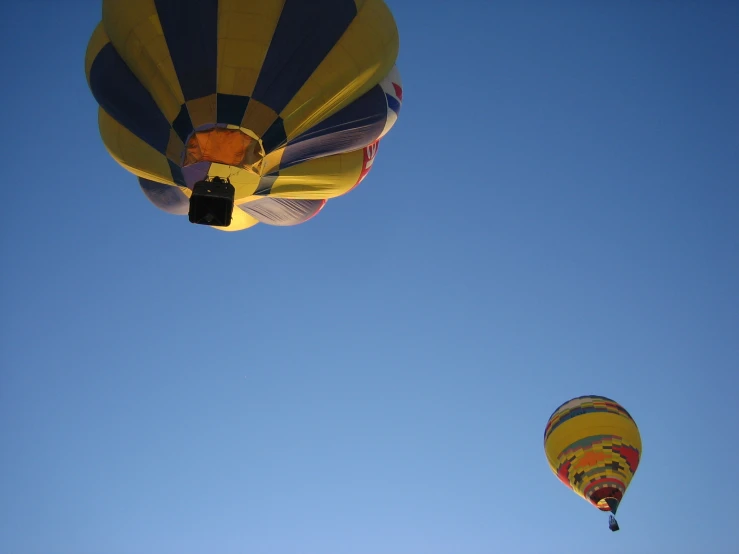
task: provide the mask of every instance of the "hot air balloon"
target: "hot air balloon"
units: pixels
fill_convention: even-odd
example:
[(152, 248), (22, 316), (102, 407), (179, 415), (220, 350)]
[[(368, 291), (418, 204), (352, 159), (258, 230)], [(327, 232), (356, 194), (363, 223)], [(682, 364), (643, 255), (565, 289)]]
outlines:
[(394, 18), (383, 0), (102, 0), (102, 20), (91, 35), (86, 54), (86, 77), (98, 107), (98, 124), (102, 140), (111, 157), (137, 177), (143, 193), (157, 207), (171, 214), (188, 215), (190, 221), (229, 231), (243, 230), (260, 222), (281, 227), (303, 223), (318, 213), (329, 199), (344, 195), (364, 179), (374, 163), (380, 141), (396, 122), (402, 101), (402, 85), (396, 62), (400, 42)]
[(544, 438), (545, 453), (551, 469), (566, 486), (600, 510), (612, 513), (609, 517), (609, 527), (613, 532), (620, 529), (614, 517), (640, 462), (642, 446), (639, 430), (633, 419), (623, 406), (608, 398), (601, 396), (582, 396), (570, 400), (558, 407), (550, 417), (545, 429)]

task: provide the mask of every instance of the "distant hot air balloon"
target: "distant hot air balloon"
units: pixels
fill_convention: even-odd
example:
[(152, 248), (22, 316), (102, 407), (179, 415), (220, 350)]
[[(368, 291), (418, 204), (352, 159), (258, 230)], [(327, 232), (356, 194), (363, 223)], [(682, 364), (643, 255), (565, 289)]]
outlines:
[(637, 469), (641, 458), (642, 446), (639, 430), (631, 415), (617, 402), (603, 396), (581, 396), (568, 401), (557, 408), (551, 416), (545, 428), (544, 441), (545, 452), (551, 469), (566, 486), (600, 510), (613, 513), (609, 518), (609, 527), (613, 532), (619, 529), (614, 516)]
[(309, 219), (321, 210), (328, 199), (344, 195), (364, 179), (374, 162), (380, 140), (396, 122), (402, 100), (402, 83), (395, 64), (400, 40), (392, 14), (382, 0), (102, 0), (102, 20), (93, 33), (86, 54), (86, 76), (93, 95), (99, 106), (99, 130), (108, 152), (124, 168), (138, 176), (141, 189), (153, 204), (170, 214), (189, 215), (189, 220), (234, 232), (262, 222), (272, 225), (296, 225)]

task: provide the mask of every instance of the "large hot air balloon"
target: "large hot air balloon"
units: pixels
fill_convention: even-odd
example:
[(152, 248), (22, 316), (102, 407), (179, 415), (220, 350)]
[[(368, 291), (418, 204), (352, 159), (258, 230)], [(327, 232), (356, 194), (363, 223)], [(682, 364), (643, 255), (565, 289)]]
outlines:
[(142, 191), (155, 206), (172, 214), (189, 215), (190, 221), (230, 231), (243, 230), (260, 222), (280, 226), (301, 224), (320, 211), (328, 199), (344, 195), (363, 180), (373, 165), (380, 140), (396, 122), (402, 100), (402, 85), (395, 63), (400, 43), (394, 18), (383, 0), (102, 0), (102, 20), (91, 36), (86, 55), (86, 76), (93, 95), (99, 105), (99, 128), (106, 150), (123, 167), (137, 176)]
[(609, 517), (609, 527), (613, 532), (619, 529), (614, 516), (637, 469), (641, 458), (642, 446), (639, 430), (631, 415), (617, 402), (602, 396), (581, 396), (568, 401), (557, 408), (551, 416), (545, 428), (544, 439), (545, 452), (551, 469), (566, 486), (600, 510), (613, 513)]

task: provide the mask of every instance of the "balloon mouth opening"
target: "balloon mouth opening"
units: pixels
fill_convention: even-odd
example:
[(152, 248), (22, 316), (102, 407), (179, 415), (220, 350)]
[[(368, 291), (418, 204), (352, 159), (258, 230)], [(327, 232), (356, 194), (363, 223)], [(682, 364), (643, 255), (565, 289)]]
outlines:
[(601, 499), (597, 501), (596, 506), (599, 510), (607, 512), (611, 512), (615, 514), (617, 510), (620, 503), (620, 499), (613, 497), (607, 497)]
[(248, 134), (240, 128), (233, 128), (213, 127), (208, 129), (193, 132), (187, 142), (183, 167), (189, 166), (203, 162), (217, 163), (242, 168), (261, 176), (261, 173), (265, 154), (261, 140)]

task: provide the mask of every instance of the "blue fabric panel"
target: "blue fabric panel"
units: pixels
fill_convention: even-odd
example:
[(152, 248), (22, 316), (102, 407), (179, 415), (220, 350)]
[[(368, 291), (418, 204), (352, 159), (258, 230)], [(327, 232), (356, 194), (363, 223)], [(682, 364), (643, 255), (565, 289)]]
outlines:
[(240, 126), (247, 108), (250, 98), (247, 96), (243, 96), (219, 93), (217, 96), (217, 122), (220, 123), (236, 125)]
[(162, 113), (151, 95), (144, 87), (122, 59), (112, 44), (108, 43), (98, 54), (92, 64), (90, 71), (90, 85), (93, 96), (100, 106), (114, 119), (139, 138), (162, 154), (166, 154), (170, 133), (170, 124)]
[(286, 0), (252, 96), (280, 114), (339, 40), (357, 13), (355, 0)]
[(364, 95), (348, 106), (304, 133), (289, 143), (283, 155), (280, 167), (286, 168), (314, 158), (361, 149), (375, 141), (383, 131), (387, 117), (387, 104), (386, 95), (381, 86), (377, 85)]
[(183, 104), (178, 115), (172, 124), (172, 127), (182, 141), (186, 144), (189, 136), (193, 132), (194, 128), (187, 106)]
[(168, 159), (169, 166), (172, 176), (174, 182), (178, 185), (183, 186), (187, 186), (181, 167), (173, 162), (173, 161)]
[(264, 149), (267, 154), (283, 146), (286, 141), (286, 134), (282, 118), (278, 118), (269, 128), (264, 134), (262, 138), (263, 146)]
[(217, 87), (217, 66), (218, 0), (155, 0), (155, 4), (170, 54), (184, 97), (186, 101), (203, 97), (216, 93)]
[(142, 190), (147, 197), (157, 208), (174, 215), (184, 215), (188, 213), (189, 209), (189, 198), (177, 187), (163, 184), (143, 178), (138, 178), (139, 184)]
[(325, 205), (325, 200), (298, 200), (268, 197), (247, 203), (238, 207), (262, 223), (277, 226), (290, 226), (302, 223), (313, 217)]

